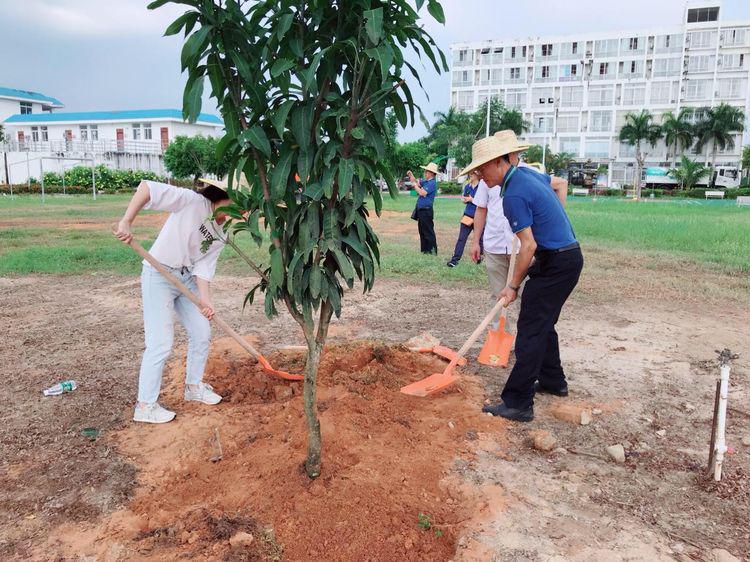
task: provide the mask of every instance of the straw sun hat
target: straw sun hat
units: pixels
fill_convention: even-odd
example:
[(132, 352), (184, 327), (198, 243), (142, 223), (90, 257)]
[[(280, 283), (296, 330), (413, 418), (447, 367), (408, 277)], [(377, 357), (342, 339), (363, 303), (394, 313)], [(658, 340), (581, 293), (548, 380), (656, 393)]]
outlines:
[(425, 166), (420, 166), (421, 169), (434, 173), (434, 174), (438, 174), (438, 167), (436, 163), (432, 162)]
[[(226, 177), (220, 180), (216, 179), (208, 178), (199, 178), (198, 182), (199, 181), (207, 185), (211, 185), (226, 191), (228, 190), (228, 178)], [(244, 174), (243, 174), (239, 183), (236, 181), (233, 182), (233, 188), (235, 189), (249, 190), (249, 186), (250, 187)]]
[(477, 169), (483, 165), (505, 155), (529, 149), (529, 145), (520, 143), (515, 134), (512, 130), (505, 130), (496, 133), (492, 136), (481, 139), (474, 143), (472, 147), (472, 160), (470, 164), (460, 172), (460, 175), (465, 175)]

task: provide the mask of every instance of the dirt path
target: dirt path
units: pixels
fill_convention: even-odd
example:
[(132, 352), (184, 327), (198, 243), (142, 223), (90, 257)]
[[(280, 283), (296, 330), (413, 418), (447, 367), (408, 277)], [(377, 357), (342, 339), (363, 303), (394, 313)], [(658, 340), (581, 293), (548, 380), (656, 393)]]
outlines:
[[(574, 401), (602, 410), (587, 427), (569, 425), (549, 415), (557, 399), (539, 398), (535, 423), (517, 426), (475, 416), (483, 398), (479, 382), (409, 410), (395, 390), (398, 371), (389, 360), (371, 385), (358, 381), (347, 392), (338, 399), (336, 383), (323, 388), (328, 411), (331, 478), (311, 487), (292, 469), (302, 458), (300, 398), (235, 388), (226, 376), (240, 359), (216, 345), (215, 386), (227, 395), (226, 404), (212, 413), (181, 405), (178, 356), (164, 402), (178, 409), (178, 423), (158, 430), (128, 424), (142, 339), (138, 280), (102, 275), (0, 279), (0, 312), (3, 328), (0, 399), (6, 406), (0, 431), (0, 559), (45, 559), (73, 554), (108, 555), (113, 561), (134, 556), (158, 559), (186, 552), (217, 559), (230, 555), (228, 535), (243, 528), (258, 535), (259, 555), (271, 560), (280, 546), (287, 560), (350, 560), (367, 536), (373, 560), (524, 560), (710, 559), (711, 548), (724, 548), (738, 556), (750, 556), (750, 484), (749, 421), (744, 415), (730, 412), (728, 441), (737, 452), (727, 460), (726, 479), (718, 488), (699, 477), (707, 455), (715, 349), (728, 346), (742, 354), (731, 374), (730, 401), (739, 411), (750, 412), (747, 281), (685, 265), (681, 267), (645, 257), (638, 269), (632, 255), (591, 247), (583, 283), (564, 312), (559, 331)], [(475, 320), (466, 310), (467, 299), (485, 299), (459, 288), (381, 281), (371, 296), (350, 293), (344, 319), (333, 327), (332, 344), (371, 339), (398, 342), (426, 329), (456, 348)], [(256, 334), (264, 350), (301, 342), (299, 332), (286, 316), (267, 322), (255, 306), (241, 313), (241, 291), (250, 281), (225, 277), (216, 281), (216, 304), (243, 333)], [(320, 530), (323, 543), (317, 555), (292, 545), (300, 523)], [(70, 395), (44, 399), (40, 389), (65, 377), (78, 379), (81, 387)], [(528, 446), (529, 431), (546, 428), (557, 440), (557, 450), (545, 454)], [(471, 364), (468, 370), (477, 376), (493, 398), (507, 375)], [(219, 425), (227, 459), (212, 465), (208, 438)], [(416, 527), (421, 509), (444, 525), (442, 538)], [(623, 443), (628, 459), (620, 466), (606, 459), (605, 446)], [(372, 511), (336, 500), (360, 492), (362, 505), (383, 506)], [(98, 427), (103, 435), (94, 442), (80, 436), (82, 427)], [(392, 441), (412, 447), (407, 454), (387, 455)], [(312, 512), (295, 512), (296, 498), (303, 495)], [(367, 365), (353, 364), (342, 372), (361, 377)], [(372, 470), (374, 483), (391, 482), (393, 487), (367, 487)], [(417, 371), (428, 372), (433, 365), (412, 363)], [(195, 536), (177, 523), (199, 530)]]

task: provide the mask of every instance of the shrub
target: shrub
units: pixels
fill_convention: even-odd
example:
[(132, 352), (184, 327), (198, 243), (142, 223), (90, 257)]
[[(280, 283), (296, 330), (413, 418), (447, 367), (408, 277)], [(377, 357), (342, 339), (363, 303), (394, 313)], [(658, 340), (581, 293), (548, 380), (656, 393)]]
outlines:
[(463, 185), (455, 182), (446, 181), (442, 181), (438, 183), (439, 192), (444, 195), (458, 195), (462, 194), (463, 190)]

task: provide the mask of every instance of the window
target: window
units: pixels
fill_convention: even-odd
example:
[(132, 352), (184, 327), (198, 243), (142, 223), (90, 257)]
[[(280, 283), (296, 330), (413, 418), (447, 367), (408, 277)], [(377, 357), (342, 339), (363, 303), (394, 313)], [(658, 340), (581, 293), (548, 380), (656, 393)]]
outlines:
[(741, 98), (745, 97), (747, 86), (747, 82), (746, 78), (727, 78), (718, 80), (718, 96), (723, 99), (730, 98)]
[(557, 116), (557, 132), (563, 133), (568, 132), (579, 132), (579, 118), (578, 114), (562, 114)]
[(609, 147), (610, 143), (609, 139), (587, 139), (585, 145), (585, 152), (584, 156), (588, 158), (609, 158)]
[(512, 47), (511, 50), (511, 58), (514, 59), (516, 58), (517, 47)]
[(739, 54), (735, 53), (736, 54), (724, 54), (720, 60), (720, 66), (722, 70), (726, 70), (741, 69), (744, 67), (744, 54), (740, 53)]
[(594, 46), (594, 55), (598, 57), (607, 56), (614, 56), (618, 54), (618, 42), (617, 38), (612, 40), (599, 40), (595, 41)]
[(139, 123), (134, 123), (133, 122), (132, 127), (133, 140), (140, 140), (141, 136), (141, 127)]
[(696, 31), (688, 33), (688, 45), (692, 48), (714, 48), (716, 44), (717, 31)]
[(532, 91), (532, 102), (535, 107), (551, 107), (554, 102), (554, 92), (553, 88), (534, 88)]
[(577, 64), (569, 64), (571, 65), (566, 64), (561, 67), (562, 69), (561, 80), (575, 80), (578, 74), (577, 70), (578, 66)]
[(527, 55), (527, 46), (523, 46), (522, 49), (522, 56), (525, 58)]
[(574, 157), (578, 157), (580, 152), (580, 138), (576, 137), (572, 137), (566, 138), (564, 137), (560, 139), (560, 152), (564, 152), (573, 155)]
[(622, 101), (623, 105), (641, 105), (645, 104), (645, 84), (624, 84), (623, 90)]
[(681, 59), (676, 57), (674, 58), (662, 58), (654, 60), (653, 71), (653, 77), (674, 77), (679, 76), (680, 73)]
[(95, 141), (99, 140), (98, 139), (98, 126), (96, 125), (89, 125), (90, 140)]
[(571, 53), (573, 54), (577, 54), (578, 50), (578, 44), (577, 42), (573, 42), (571, 48)]
[(728, 29), (724, 31), (724, 45), (741, 45), (745, 44), (747, 30), (743, 29)]
[(713, 72), (715, 66), (714, 61), (714, 55), (693, 55), (688, 58), (688, 72)]
[(550, 75), (550, 67), (548, 66), (543, 66), (541, 70), (542, 79), (543, 78), (548, 78)]
[(562, 87), (560, 94), (560, 107), (580, 107), (583, 102), (583, 87)]
[(538, 116), (534, 118), (534, 122), (533, 133), (549, 133), (553, 131), (553, 120), (552, 116)]
[(146, 140), (152, 140), (152, 130), (151, 123), (144, 123), (143, 126), (143, 138)]
[(634, 51), (638, 50), (638, 39), (637, 37), (635, 38), (630, 38), (629, 41), (629, 50)]
[(41, 126), (40, 128), (41, 136), (41, 140), (44, 142), (48, 141), (48, 130), (47, 126)]
[(690, 23), (709, 22), (718, 21), (719, 7), (709, 7), (707, 8), (696, 8), (688, 9), (687, 22)]
[(474, 111), (474, 96), (472, 91), (462, 91), (458, 93), (458, 105), (457, 109), (461, 111)]
[(692, 100), (704, 100), (710, 97), (708, 90), (708, 84), (713, 81), (709, 80), (690, 80), (686, 82), (685, 89), (685, 99)]
[(526, 90), (508, 90), (507, 94), (506, 103), (507, 107), (518, 108), (522, 108), (526, 107), (527, 103), (527, 94)]
[(553, 47), (552, 44), (545, 44), (541, 45), (542, 57), (548, 57), (552, 56), (553, 51)]
[(611, 86), (591, 86), (589, 89), (589, 97), (588, 102), (590, 106), (608, 106), (613, 104), (613, 96), (614, 88)]
[(471, 73), (465, 70), (463, 71), (453, 71), (453, 86), (468, 86), (472, 85)]
[(31, 114), (32, 112), (32, 103), (30, 102), (20, 102), (20, 112), (22, 115)]
[(454, 55), (454, 61), (456, 66), (467, 66), (471, 64), (471, 62), (468, 49), (459, 49)]
[(82, 125), (79, 127), (80, 131), (80, 138), (83, 142), (88, 140), (88, 129), (87, 125)]
[(629, 61), (624, 61), (620, 63), (620, 76), (632, 77), (642, 75), (643, 71), (642, 61), (631, 60)]
[(31, 127), (32, 137), (32, 141), (37, 142), (39, 141), (39, 131), (37, 126), (33, 126)]
[(607, 75), (609, 71), (609, 63), (600, 63), (599, 68), (599, 75)]
[(513, 80), (519, 80), (520, 78), (520, 67), (510, 68), (510, 79)]
[(590, 129), (593, 132), (606, 132), (611, 130), (612, 120), (612, 111), (591, 111), (591, 115), (590, 122), (591, 122)]
[(651, 82), (651, 104), (663, 104), (671, 102), (671, 90), (672, 82)]
[(670, 40), (671, 36), (667, 35), (668, 36), (665, 36), (664, 46), (667, 48), (671, 47), (670, 46)]

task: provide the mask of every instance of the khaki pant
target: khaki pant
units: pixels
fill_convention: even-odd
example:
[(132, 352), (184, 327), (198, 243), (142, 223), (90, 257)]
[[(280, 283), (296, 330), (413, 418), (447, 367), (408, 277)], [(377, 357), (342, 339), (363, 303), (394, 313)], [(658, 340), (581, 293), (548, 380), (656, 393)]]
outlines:
[[(484, 256), (489, 280), (490, 289), (492, 296), (491, 301), (492, 307), (496, 303), (500, 293), (504, 287), (508, 284), (508, 274), (511, 254), (494, 254), (485, 252)], [(509, 332), (515, 334), (521, 295), (525, 284), (525, 279), (519, 291), (517, 299), (508, 307), (506, 325)], [(500, 313), (491, 324), (492, 330), (497, 330), (499, 326)]]

